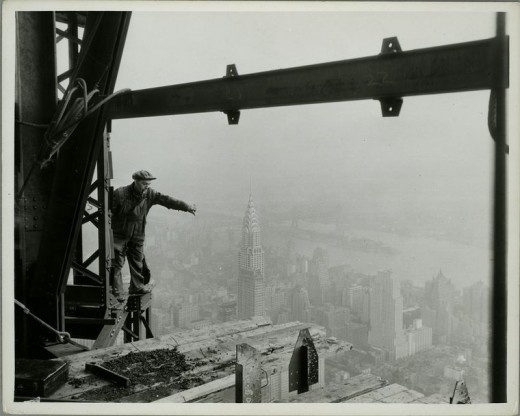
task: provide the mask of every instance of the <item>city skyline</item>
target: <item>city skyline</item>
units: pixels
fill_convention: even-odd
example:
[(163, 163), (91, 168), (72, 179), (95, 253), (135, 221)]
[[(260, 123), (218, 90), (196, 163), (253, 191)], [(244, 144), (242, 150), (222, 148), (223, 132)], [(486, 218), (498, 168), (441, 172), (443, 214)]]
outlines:
[[(274, 324), (285, 324), (296, 321), (322, 325), (328, 337), (353, 343), (355, 351), (349, 359), (340, 357), (326, 365), (325, 378), (343, 379), (370, 371), (425, 394), (442, 392), (452, 381), (462, 377), (471, 384), (474, 399), (478, 402), (486, 402), (487, 371), (485, 367), (489, 326), (482, 309), (489, 308), (485, 285), (479, 282), (469, 283), (460, 290), (456, 289), (442, 267), (421, 286), (408, 282), (401, 284), (391, 272), (382, 270), (367, 274), (359, 273), (353, 266), (329, 264), (327, 251), (317, 243), (312, 255), (306, 256), (298, 252), (289, 236), (285, 247), (264, 246), (257, 211), (251, 194), (242, 221), (223, 219), (202, 223), (192, 222), (190, 227), (179, 229), (179, 241), (192, 241), (177, 261), (185, 271), (200, 280), (194, 291), (187, 290), (176, 302), (177, 311), (185, 311), (183, 324), (173, 315), (164, 333), (186, 328), (199, 328), (223, 322), (231, 322), (242, 319), (240, 308), (241, 293), (248, 289), (250, 294), (244, 298), (254, 299), (255, 286), (239, 285), (244, 274), (240, 268), (262, 270), (262, 293), (265, 315)], [(434, 365), (430, 370), (420, 370), (435, 374), (435, 378), (424, 378), (418, 375), (417, 357), (432, 357)], [(286, 399), (291, 396), (280, 391), (280, 381), (273, 380), (272, 390), (263, 392), (264, 399)], [(236, 239), (229, 232), (232, 223), (240, 226), (241, 238), (236, 245), (228, 243)], [(213, 275), (208, 273), (221, 263), (220, 269), (237, 272)], [(155, 241), (164, 241), (163, 248), (169, 247), (165, 238), (158, 237)], [(262, 256), (253, 256), (255, 247)], [(172, 233), (163, 227), (159, 233)], [(271, 221), (267, 228), (277, 227)], [(388, 368), (393, 368), (395, 373), (388, 373)], [(473, 376), (478, 369), (479, 377)]]

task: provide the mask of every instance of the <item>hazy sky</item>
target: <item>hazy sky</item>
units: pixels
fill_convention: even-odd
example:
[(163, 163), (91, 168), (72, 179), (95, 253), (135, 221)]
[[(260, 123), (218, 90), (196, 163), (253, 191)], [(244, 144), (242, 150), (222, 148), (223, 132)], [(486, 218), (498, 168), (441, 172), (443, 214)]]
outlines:
[[(341, 203), (354, 209), (393, 212), (431, 210), (448, 211), (463, 221), (473, 221), (476, 226), (489, 228), (491, 178), (492, 174), (492, 140), (487, 129), (488, 91), (405, 98), (400, 117), (382, 119), (379, 102), (373, 100), (241, 111), (240, 125), (230, 127), (224, 114), (214, 113), (119, 120), (113, 122), (112, 146), (116, 187), (130, 182), (131, 172), (147, 168), (159, 178), (153, 186), (158, 190), (197, 204), (201, 211), (215, 208), (243, 212), (247, 203), (251, 177), (255, 199), (260, 204), (323, 202), (327, 204)], [(212, 13), (164, 12), (133, 12), (116, 88), (140, 89), (223, 77), (227, 64), (236, 64), (239, 74), (377, 55), (384, 37), (397, 36), (403, 50), (408, 50), (494, 37), (495, 13), (451, 13), (255, 12), (216, 12)]]

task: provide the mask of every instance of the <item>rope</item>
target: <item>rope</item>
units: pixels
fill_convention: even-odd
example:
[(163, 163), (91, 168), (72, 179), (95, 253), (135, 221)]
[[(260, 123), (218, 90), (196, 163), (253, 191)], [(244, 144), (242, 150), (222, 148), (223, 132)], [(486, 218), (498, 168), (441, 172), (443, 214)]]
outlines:
[(30, 316), (34, 319), (40, 324), (56, 335), (60, 343), (63, 344), (69, 343), (85, 350), (90, 350), (87, 347), (76, 342), (71, 339), (71, 335), (67, 332), (63, 331), (59, 331), (57, 330), (35, 315), (22, 303), (15, 299), (14, 300), (15, 304), (21, 308), (24, 313)]

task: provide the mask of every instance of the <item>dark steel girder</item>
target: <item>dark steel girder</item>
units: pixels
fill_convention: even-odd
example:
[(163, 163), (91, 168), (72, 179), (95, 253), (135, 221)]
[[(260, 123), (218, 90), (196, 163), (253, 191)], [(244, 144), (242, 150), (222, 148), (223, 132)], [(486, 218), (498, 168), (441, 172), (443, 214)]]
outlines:
[(376, 56), (237, 76), (235, 71), (228, 71), (224, 78), (134, 91), (119, 96), (108, 105), (108, 118), (116, 119), (219, 111), (230, 113), (243, 109), (368, 99), (385, 99), (419, 95), (491, 89), (496, 73), (495, 53), (498, 39), (483, 40), (404, 52), (383, 52)]
[[(64, 293), (87, 199), (91, 191), (92, 178), (101, 147), (106, 123), (106, 117), (103, 107), (98, 112), (85, 119), (62, 147), (55, 165), (55, 174), (49, 202), (49, 212), (40, 246), (31, 295), (37, 300), (40, 315), (46, 322), (58, 328), (63, 323), (55, 321), (55, 312), (59, 306), (56, 300)], [(131, 12), (94, 12), (88, 14), (84, 38), (86, 42), (73, 78), (83, 78), (91, 89), (95, 84), (105, 96), (113, 91), (130, 18)]]
[[(16, 125), (15, 132), (15, 174), (17, 199), (15, 205), (15, 298), (32, 308), (28, 295), (34, 263), (36, 262), (39, 244), (42, 237), (44, 220), (48, 213), (47, 207), (53, 176), (52, 167), (38, 175), (30, 175), (44, 140), (44, 130), (25, 123), (45, 125), (51, 120), (57, 104), (56, 88), (55, 37), (54, 16), (53, 12), (17, 12), (16, 17), (16, 79), (15, 102)], [(15, 318), (16, 355), (27, 357), (32, 353), (30, 335), (37, 339), (36, 333), (41, 328), (35, 324), (36, 321), (28, 319), (27, 315), (18, 311)]]

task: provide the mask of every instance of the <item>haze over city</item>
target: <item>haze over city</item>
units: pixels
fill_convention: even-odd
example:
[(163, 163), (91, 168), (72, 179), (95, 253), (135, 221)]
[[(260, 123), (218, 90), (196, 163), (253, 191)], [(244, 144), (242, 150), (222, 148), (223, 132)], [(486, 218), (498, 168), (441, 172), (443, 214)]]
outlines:
[[(198, 218), (210, 217), (215, 212), (241, 216), (251, 188), (262, 219), (290, 219), (295, 210), (322, 223), (345, 223), (346, 232), (359, 236), (359, 229), (438, 239), (461, 244), (467, 260), (461, 262), (458, 247), (423, 248), (419, 250), (448, 254), (444, 268), (458, 281), (465, 281), (462, 270), (477, 280), (488, 278), (491, 223), (491, 165), (492, 145), (487, 126), (488, 92), (472, 92), (405, 98), (400, 117), (383, 118), (377, 100), (250, 110), (243, 110), (238, 126), (228, 126), (225, 114), (213, 113), (114, 121), (111, 144), (114, 157), (114, 186), (128, 184), (132, 171), (149, 168), (158, 178), (154, 185), (158, 191), (198, 204)], [(133, 15), (116, 88), (140, 89), (223, 77), (227, 64), (235, 63), (240, 74), (375, 55), (379, 53), (383, 37), (397, 36), (403, 50), (408, 50), (487, 38), (494, 36), (494, 14), (464, 13), (464, 31), (460, 25), (461, 14), (453, 13), (379, 13), (323, 12), (319, 13), (247, 12), (156, 13), (146, 12)], [(428, 267), (429, 275), (416, 277), (423, 281), (442, 265), (441, 259)], [(150, 215), (160, 217), (165, 214), (156, 209)], [(405, 264), (391, 266), (404, 271)], [(409, 270), (407, 277), (422, 272)], [(405, 246), (405, 240), (391, 243)], [(456, 259), (448, 258), (454, 250)]]

